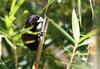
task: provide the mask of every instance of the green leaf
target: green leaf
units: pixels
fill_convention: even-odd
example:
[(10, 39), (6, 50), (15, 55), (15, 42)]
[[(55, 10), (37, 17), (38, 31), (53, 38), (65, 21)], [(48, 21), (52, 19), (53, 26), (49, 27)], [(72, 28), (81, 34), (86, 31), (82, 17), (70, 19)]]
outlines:
[(38, 13), (41, 13), (45, 10), (46, 13), (48, 8), (55, 0), (48, 0), (48, 2), (46, 6), (43, 6), (45, 7), (41, 10), (42, 11)]
[(92, 13), (92, 18), (94, 18), (94, 12), (93, 5), (91, 0), (89, 0)]
[(72, 26), (73, 36), (76, 42), (79, 42), (80, 36), (80, 31), (78, 19), (76, 13), (74, 9), (73, 8), (72, 15)]
[(11, 10), (9, 14), (10, 16), (14, 16), (17, 11), (19, 8), (24, 2), (24, 0), (17, 0), (19, 1), (14, 0), (12, 1)]
[(56, 28), (62, 33), (70, 40), (73, 42), (74, 42), (74, 39), (62, 28), (58, 25), (51, 19), (49, 18), (48, 20), (53, 24), (51, 25), (55, 26), (55, 28)]
[(8, 37), (9, 37), (9, 36), (6, 30), (2, 27), (0, 27), (0, 34), (5, 35)]
[(78, 11), (79, 17), (80, 25), (82, 28), (82, 22), (81, 11), (81, 0), (78, 0)]
[(0, 69), (9, 69), (7, 65), (1, 60), (0, 61)]
[(14, 44), (6, 37), (5, 39), (8, 44), (13, 48), (14, 46)]
[(12, 15), (12, 13), (13, 13), (16, 1), (17, 0), (12, 0), (12, 2), (10, 10), (10, 14), (8, 15)]
[(79, 42), (81, 42), (90, 37), (96, 34), (97, 31), (95, 30), (92, 31), (86, 34), (82, 37), (81, 37)]

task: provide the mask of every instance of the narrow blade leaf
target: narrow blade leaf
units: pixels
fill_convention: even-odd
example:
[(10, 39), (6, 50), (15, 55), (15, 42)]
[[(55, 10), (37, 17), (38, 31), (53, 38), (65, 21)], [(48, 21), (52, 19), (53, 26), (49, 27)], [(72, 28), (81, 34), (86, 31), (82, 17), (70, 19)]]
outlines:
[(78, 19), (76, 13), (74, 9), (73, 8), (72, 15), (72, 26), (73, 36), (75, 40), (75, 41), (79, 42), (80, 35), (80, 31)]

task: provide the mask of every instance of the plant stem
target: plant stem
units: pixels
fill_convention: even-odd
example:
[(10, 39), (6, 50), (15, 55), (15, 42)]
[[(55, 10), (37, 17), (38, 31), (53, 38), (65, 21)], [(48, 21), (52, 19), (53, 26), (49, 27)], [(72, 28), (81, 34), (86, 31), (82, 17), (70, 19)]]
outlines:
[(2, 51), (2, 39), (6, 37), (2, 35), (0, 35), (0, 59), (1, 61)]
[(69, 63), (68, 65), (67, 63), (67, 68), (65, 69), (70, 69), (72, 62), (74, 58), (75, 54), (78, 44), (76, 41), (74, 49), (73, 50), (73, 51), (70, 62)]
[[(48, 25), (48, 21), (47, 17), (45, 17), (42, 29), (41, 28), (41, 32), (44, 32), (43, 36), (41, 37), (40, 38), (39, 48), (38, 49), (37, 54), (34, 65), (32, 66), (35, 67), (35, 69), (38, 69), (38, 67), (41, 56), (43, 48), (44, 40), (45, 40), (45, 36), (47, 31)], [(34, 69), (33, 67), (32, 69)]]
[(16, 69), (18, 69), (18, 58), (17, 51), (17, 47), (15, 46), (13, 47), (14, 55), (15, 63)]

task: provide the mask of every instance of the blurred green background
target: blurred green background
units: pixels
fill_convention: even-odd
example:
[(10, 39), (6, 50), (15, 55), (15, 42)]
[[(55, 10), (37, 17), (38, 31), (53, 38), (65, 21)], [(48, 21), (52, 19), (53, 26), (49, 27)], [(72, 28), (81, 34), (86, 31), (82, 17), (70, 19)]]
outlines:
[[(2, 50), (0, 52), (2, 53), (0, 61), (0, 69), (31, 69), (34, 62), (36, 53), (33, 54), (30, 50), (25, 47), (21, 39), (21, 35), (23, 32), (27, 32), (28, 30), (24, 28), (24, 25), (30, 15), (38, 15), (44, 18), (46, 16), (47, 16), (49, 20), (47, 21), (49, 22), (48, 29), (46, 36), (46, 39), (44, 44), (43, 49), (42, 55), (39, 64), (39, 69), (66, 69), (67, 62), (68, 63), (70, 63), (73, 53), (74, 48), (76, 43), (75, 40), (78, 40), (72, 35), (76, 32), (81, 33), (79, 34), (75, 33), (80, 37), (77, 39), (81, 40), (77, 43), (76, 48), (76, 49), (74, 53), (74, 57), (71, 64), (71, 69), (90, 69), (88, 68), (93, 66), (92, 65), (89, 59), (90, 57), (88, 56), (92, 54), (89, 51), (90, 46), (89, 42), (93, 40), (91, 38), (96, 32), (94, 31), (96, 27), (98, 19), (96, 18), (96, 14), (100, 15), (100, 9), (99, 4), (100, 4), (99, 0), (56, 0), (0, 0), (0, 41), (2, 38), (2, 42), (0, 42), (0, 48), (2, 48)], [(76, 12), (76, 20), (73, 20), (77, 23), (78, 21), (78, 25), (74, 26), (72, 22), (73, 21), (72, 17), (73, 15), (72, 13), (73, 7)], [(79, 29), (74, 28), (77, 26), (78, 28)], [(71, 29), (73, 28), (77, 30), (75, 30)], [(88, 40), (89, 38), (90, 40), (90, 41)]]

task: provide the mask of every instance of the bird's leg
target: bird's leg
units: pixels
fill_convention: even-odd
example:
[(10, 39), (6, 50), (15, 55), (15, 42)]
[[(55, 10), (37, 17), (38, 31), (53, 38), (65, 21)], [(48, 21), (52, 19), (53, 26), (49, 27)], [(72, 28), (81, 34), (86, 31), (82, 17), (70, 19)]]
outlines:
[(40, 32), (39, 35), (41, 38), (43, 36), (45, 32)]

